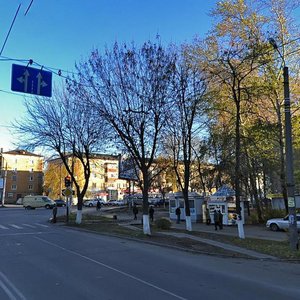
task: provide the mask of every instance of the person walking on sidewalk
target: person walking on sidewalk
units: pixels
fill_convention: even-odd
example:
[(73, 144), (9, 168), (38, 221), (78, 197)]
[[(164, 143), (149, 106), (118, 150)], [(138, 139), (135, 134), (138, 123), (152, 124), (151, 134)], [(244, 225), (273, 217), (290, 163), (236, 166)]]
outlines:
[(219, 222), (219, 214), (217, 210), (215, 208), (214, 213), (214, 220), (215, 230), (218, 230)]
[(149, 214), (150, 220), (152, 223), (154, 219), (154, 210), (153, 206), (150, 206), (149, 210)]
[(53, 215), (52, 222), (52, 223), (56, 223), (57, 219), (57, 206), (56, 204), (53, 208), (52, 215)]
[(175, 211), (177, 218), (177, 224), (181, 223), (180, 222), (180, 216), (181, 212), (180, 207), (177, 207)]
[(137, 220), (138, 209), (135, 203), (133, 207), (134, 220)]
[(222, 230), (223, 228), (223, 215), (219, 209), (218, 214), (219, 219), (219, 223), (218, 226), (219, 224), (219, 229)]
[(98, 200), (96, 205), (96, 209), (98, 212), (101, 208), (101, 204), (99, 200)]

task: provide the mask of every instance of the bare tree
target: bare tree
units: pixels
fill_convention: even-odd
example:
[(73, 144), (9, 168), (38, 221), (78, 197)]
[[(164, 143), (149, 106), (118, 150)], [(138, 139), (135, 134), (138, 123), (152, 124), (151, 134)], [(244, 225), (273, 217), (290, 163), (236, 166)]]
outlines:
[(132, 157), (140, 172), (140, 185), (143, 195), (143, 229), (145, 234), (151, 234), (149, 225), (148, 206), (148, 192), (153, 172), (152, 168), (154, 160), (160, 150), (160, 143), (162, 136), (162, 130), (166, 123), (166, 112), (169, 108), (170, 83), (174, 73), (175, 54), (169, 49), (164, 49), (159, 43), (145, 42), (139, 50), (134, 44), (130, 45), (125, 44), (120, 46), (116, 43), (112, 49), (106, 49), (103, 55), (97, 51), (93, 51), (88, 61), (82, 63), (77, 66), (80, 76), (80, 80), (84, 85), (72, 86), (79, 94), (88, 89), (91, 96), (87, 100), (92, 104), (99, 114), (103, 118), (109, 123), (116, 133), (116, 141)]
[[(24, 119), (16, 123), (15, 128), (19, 136), (20, 144), (29, 149), (42, 148), (48, 151), (54, 151), (60, 158), (71, 178), (72, 185), (75, 185), (76, 193), (78, 198), (76, 223), (81, 223), (83, 198), (87, 190), (91, 172), (90, 165), (90, 160), (94, 151), (99, 150), (107, 133), (104, 123), (100, 125), (95, 112), (76, 95), (68, 93), (64, 88), (60, 91), (55, 91), (54, 95), (51, 99), (43, 97), (37, 97), (26, 99), (25, 105), (26, 105), (27, 114)], [(84, 179), (84, 183), (78, 182), (73, 165), (79, 161), (83, 171)]]
[(193, 162), (193, 142), (195, 138), (200, 136), (204, 127), (206, 114), (205, 113), (206, 103), (205, 98), (206, 86), (206, 82), (198, 68), (194, 68), (183, 59), (176, 64), (176, 75), (173, 82), (174, 98), (174, 104), (170, 113), (170, 117), (168, 123), (168, 133), (169, 139), (165, 146), (171, 150), (173, 165), (177, 178), (178, 183), (182, 192), (185, 204), (186, 228), (188, 231), (192, 231), (191, 217), (188, 196), (190, 190), (191, 176), (191, 165)]

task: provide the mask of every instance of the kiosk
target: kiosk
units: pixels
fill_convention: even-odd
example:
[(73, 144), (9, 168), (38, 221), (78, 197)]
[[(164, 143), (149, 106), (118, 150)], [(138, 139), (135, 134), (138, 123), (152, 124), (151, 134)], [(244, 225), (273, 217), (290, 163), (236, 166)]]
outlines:
[[(204, 201), (204, 197), (195, 192), (190, 192), (188, 196), (189, 205), (190, 209), (191, 221), (194, 222), (202, 222), (203, 213), (202, 209)], [(181, 213), (180, 218), (184, 221), (186, 216), (185, 213), (185, 205), (183, 196), (182, 192), (177, 192), (175, 193), (169, 194), (169, 216), (171, 220), (176, 220), (177, 218), (175, 211), (177, 207), (180, 207)]]
[[(207, 210), (203, 216), (205, 220), (210, 217), (212, 224), (214, 219), (214, 210), (220, 211), (223, 215), (223, 225), (235, 225), (237, 220), (236, 204), (235, 191), (229, 187), (224, 184), (217, 192), (206, 198)], [(241, 212), (241, 218), (244, 225), (244, 202), (242, 201), (240, 202)]]

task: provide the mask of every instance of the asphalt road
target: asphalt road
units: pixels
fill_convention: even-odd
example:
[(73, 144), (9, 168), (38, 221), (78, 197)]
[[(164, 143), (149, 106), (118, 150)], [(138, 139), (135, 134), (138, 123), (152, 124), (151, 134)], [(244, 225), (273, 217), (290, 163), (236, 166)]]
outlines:
[[(0, 299), (58, 300), (131, 299), (212, 299), (218, 297), (226, 299), (300, 299), (300, 291), (299, 287), (300, 273), (298, 265), (287, 263), (252, 260), (232, 259), (201, 255), (197, 255), (128, 240), (98, 235), (91, 233), (69, 229), (58, 224), (51, 224), (47, 222), (52, 212), (42, 209), (29, 211), (21, 209), (0, 209)], [(59, 213), (64, 212), (59, 207)]]

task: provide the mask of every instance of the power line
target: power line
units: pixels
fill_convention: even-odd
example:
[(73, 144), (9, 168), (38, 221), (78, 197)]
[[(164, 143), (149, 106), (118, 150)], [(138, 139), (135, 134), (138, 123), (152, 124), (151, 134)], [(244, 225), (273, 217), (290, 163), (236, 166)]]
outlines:
[(24, 15), (25, 16), (26, 16), (31, 7), (31, 6), (33, 2), (33, 0), (31, 0), (31, 1)]
[(1, 56), (3, 51), (9, 36), (15, 21), (20, 9), (21, 5), (20, 3), (19, 5), (16, 12), (12, 22), (9, 30), (6, 36), (4, 43), (0, 52), (0, 54)]
[(21, 97), (24, 97), (24, 95), (19, 93), (16, 93), (4, 90), (0, 89), (0, 92), (13, 95)]

